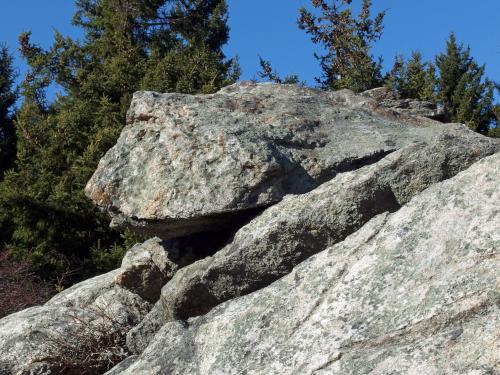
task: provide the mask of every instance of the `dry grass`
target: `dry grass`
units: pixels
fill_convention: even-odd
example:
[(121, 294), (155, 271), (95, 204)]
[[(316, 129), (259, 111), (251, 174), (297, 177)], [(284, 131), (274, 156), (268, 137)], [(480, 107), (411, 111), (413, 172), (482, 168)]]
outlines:
[[(94, 375), (103, 374), (130, 355), (126, 347), (126, 334), (132, 328), (133, 324), (115, 315), (109, 307), (93, 307), (87, 309), (82, 313), (68, 314), (68, 323), (61, 332), (52, 332), (47, 338), (50, 355), (45, 359), (53, 374), (78, 375)], [(10, 257), (4, 252), (0, 252), (0, 318), (13, 313), (35, 305), (42, 305), (56, 293), (56, 288), (50, 283), (43, 280), (36, 276), (28, 263), (16, 260)]]
[(0, 318), (29, 307), (43, 304), (55, 294), (55, 290), (51, 284), (43, 280), (34, 273), (28, 263), (16, 260), (10, 257), (4, 252), (0, 251)]
[(117, 317), (106, 308), (93, 307), (87, 310), (84, 318), (74, 315), (69, 315), (70, 329), (60, 333), (53, 333), (48, 339), (50, 350), (53, 353), (46, 361), (54, 372), (61, 374), (71, 374), (92, 375), (103, 374), (130, 355), (126, 347), (126, 334), (132, 328), (132, 324)]

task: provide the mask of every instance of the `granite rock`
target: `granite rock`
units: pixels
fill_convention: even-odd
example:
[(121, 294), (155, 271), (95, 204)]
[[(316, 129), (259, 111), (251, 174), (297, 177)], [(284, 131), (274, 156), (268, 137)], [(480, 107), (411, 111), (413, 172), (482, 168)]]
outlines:
[(354, 169), (379, 159), (389, 153), (416, 141), (425, 141), (443, 131), (439, 124), (431, 120), (402, 115), (394, 111), (384, 109), (373, 99), (355, 94), (348, 90), (329, 92), (291, 85), (258, 84), (243, 82), (225, 88), (212, 95), (159, 94), (152, 92), (135, 92), (128, 114), (128, 122), (114, 147), (102, 158), (96, 171), (86, 186), (86, 195), (111, 216), (112, 226), (129, 227), (139, 232), (165, 239), (179, 237), (198, 232), (217, 230), (235, 221), (252, 215), (252, 210), (278, 203), (285, 195), (307, 192), (341, 172)]
[(500, 153), (478, 162), (449, 180), (431, 186), (393, 214), (384, 213), (377, 216), (352, 235), (301, 263), (291, 273), (259, 291), (221, 304), (205, 315), (184, 321), (174, 321), (163, 326), (146, 349), (123, 374), (276, 374), (493, 374), (498, 372), (499, 355), (500, 299), (499, 287), (500, 269), (500, 213), (498, 203), (500, 199)]
[(135, 353), (141, 352), (154, 334), (166, 322), (205, 314), (220, 303), (258, 290), (289, 273), (295, 266), (312, 255), (340, 241), (360, 228), (373, 217), (387, 211), (396, 211), (413, 197), (435, 183), (448, 179), (480, 159), (492, 154), (499, 149), (499, 142), (474, 133), (461, 125), (443, 125), (448, 131), (427, 143), (419, 143), (408, 146), (389, 155), (377, 163), (349, 172), (343, 173), (308, 193), (300, 195), (289, 195), (237, 231), (232, 242), (212, 256), (196, 262), (180, 270), (163, 288), (160, 299), (145, 319), (128, 333), (128, 346)]

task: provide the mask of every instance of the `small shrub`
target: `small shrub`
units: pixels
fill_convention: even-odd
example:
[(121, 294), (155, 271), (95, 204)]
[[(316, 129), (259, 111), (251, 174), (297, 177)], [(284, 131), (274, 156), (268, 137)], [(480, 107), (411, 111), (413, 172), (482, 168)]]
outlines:
[(92, 307), (86, 311), (85, 317), (72, 314), (68, 315), (71, 329), (61, 332), (53, 333), (48, 337), (50, 356), (46, 361), (54, 372), (60, 374), (69, 374), (94, 375), (103, 374), (130, 355), (126, 345), (126, 335), (133, 325), (129, 322), (118, 317), (108, 308)]

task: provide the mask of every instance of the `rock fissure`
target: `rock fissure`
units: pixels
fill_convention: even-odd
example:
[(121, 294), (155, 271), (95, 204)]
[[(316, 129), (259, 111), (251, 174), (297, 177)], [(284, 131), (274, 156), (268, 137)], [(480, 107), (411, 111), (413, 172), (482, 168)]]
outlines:
[[(408, 343), (417, 341), (427, 337), (431, 337), (441, 333), (451, 327), (460, 326), (489, 310), (494, 306), (500, 304), (500, 295), (490, 298), (491, 290), (485, 290), (476, 292), (468, 296), (463, 297), (459, 300), (444, 306), (443, 310), (449, 309), (451, 310), (458, 305), (468, 302), (476, 302), (472, 307), (449, 314), (449, 312), (442, 312), (420, 321), (412, 323), (393, 331), (388, 332), (381, 336), (374, 338), (370, 338), (360, 341), (351, 342), (339, 347), (343, 353), (352, 352), (363, 349), (369, 349), (377, 347), (388, 347), (398, 345), (407, 345)], [(451, 339), (455, 340), (459, 337), (452, 334)], [(485, 297), (477, 301), (473, 297), (481, 297)]]
[[(131, 336), (142, 337), (141, 342), (148, 342), (141, 332), (143, 324), (149, 333), (152, 326), (157, 330), (169, 320), (182, 319), (205, 314), (220, 303), (261, 289), (289, 273), (295, 265), (327, 247), (341, 241), (360, 228), (373, 217), (384, 212), (395, 212), (417, 194), (436, 182), (445, 180), (479, 158), (481, 153), (485, 156), (495, 151), (497, 146), (481, 139), (474, 140), (458, 129), (458, 133), (452, 137), (437, 137), (431, 142), (416, 143), (389, 154), (377, 162), (353, 171), (342, 173), (309, 193), (288, 197), (283, 201), (270, 207), (235, 233), (234, 241), (205, 261), (198, 262), (180, 271), (162, 291), (162, 303), (154, 307), (154, 324), (149, 316), (137, 327), (132, 330)], [(145, 348), (131, 343), (134, 352), (140, 352)], [(298, 206), (302, 211), (298, 215)]]
[(335, 177), (337, 174), (342, 173), (354, 171), (363, 167), (376, 163), (388, 155), (396, 151), (396, 149), (392, 149), (390, 150), (381, 150), (377, 151), (370, 155), (365, 156), (361, 158), (347, 159), (343, 161), (330, 170), (324, 170), (319, 176), (317, 180), (320, 184), (328, 181)]

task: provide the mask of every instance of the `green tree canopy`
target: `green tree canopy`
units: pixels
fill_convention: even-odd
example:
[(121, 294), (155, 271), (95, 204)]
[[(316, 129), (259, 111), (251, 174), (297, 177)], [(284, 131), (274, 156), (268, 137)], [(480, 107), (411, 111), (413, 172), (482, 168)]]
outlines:
[(4, 172), (11, 166), (15, 156), (15, 131), (12, 119), (12, 110), (17, 98), (17, 93), (14, 87), (15, 73), (13, 66), (13, 59), (5, 46), (0, 45), (0, 180), (2, 180)]
[(435, 66), (431, 63), (422, 61), (422, 54), (418, 51), (414, 51), (409, 61), (407, 63), (402, 56), (396, 56), (394, 65), (387, 78), (387, 85), (404, 98), (412, 98), (422, 100), (429, 100), (434, 101), (436, 98), (436, 71)]
[(386, 12), (379, 13), (373, 18), (371, 14), (372, 0), (362, 0), (361, 10), (357, 17), (352, 14), (352, 0), (311, 0), (315, 13), (303, 8), (299, 9), (300, 15), (298, 21), (299, 28), (310, 34), (313, 43), (322, 45), (327, 53), (323, 55), (314, 54), (320, 63), (324, 75), (316, 80), (324, 89), (335, 89), (348, 88), (358, 92), (380, 86), (383, 82), (381, 72), (381, 60), (375, 61), (370, 52), (373, 43), (380, 39), (383, 29), (383, 20)]
[(495, 84), (484, 76), (485, 67), (478, 65), (476, 61), (471, 57), (470, 48), (457, 43), (455, 36), (452, 32), (447, 43), (446, 52), (438, 55), (436, 58), (436, 64), (439, 73), (438, 84), (438, 99), (442, 101), (448, 114), (449, 121), (465, 123), (475, 130), (482, 133), (486, 134), (495, 121), (493, 104)]
[[(74, 40), (55, 32), (53, 46), (47, 51), (32, 43), (30, 32), (20, 35), (20, 49), (30, 68), (21, 86), (21, 91), (24, 101), (17, 114), (18, 156), (14, 170), (7, 174), (0, 188), (0, 218), (10, 223), (12, 234), (8, 242), (12, 253), (29, 260), (47, 275), (59, 275), (70, 269), (85, 267), (90, 272), (113, 265), (129, 242), (134, 239), (129, 233), (121, 234), (108, 229), (108, 219), (95, 210), (83, 193), (83, 189), (103, 154), (114, 144), (125, 122), (125, 117), (133, 92), (140, 89), (188, 93), (213, 92), (236, 79), (238, 75), (237, 62), (225, 58), (221, 48), (228, 40), (227, 11), (225, 0), (77, 0), (73, 24), (82, 28), (84, 32), (83, 40)], [(47, 103), (44, 92), (48, 86), (55, 83), (65, 90), (53, 103)]]

